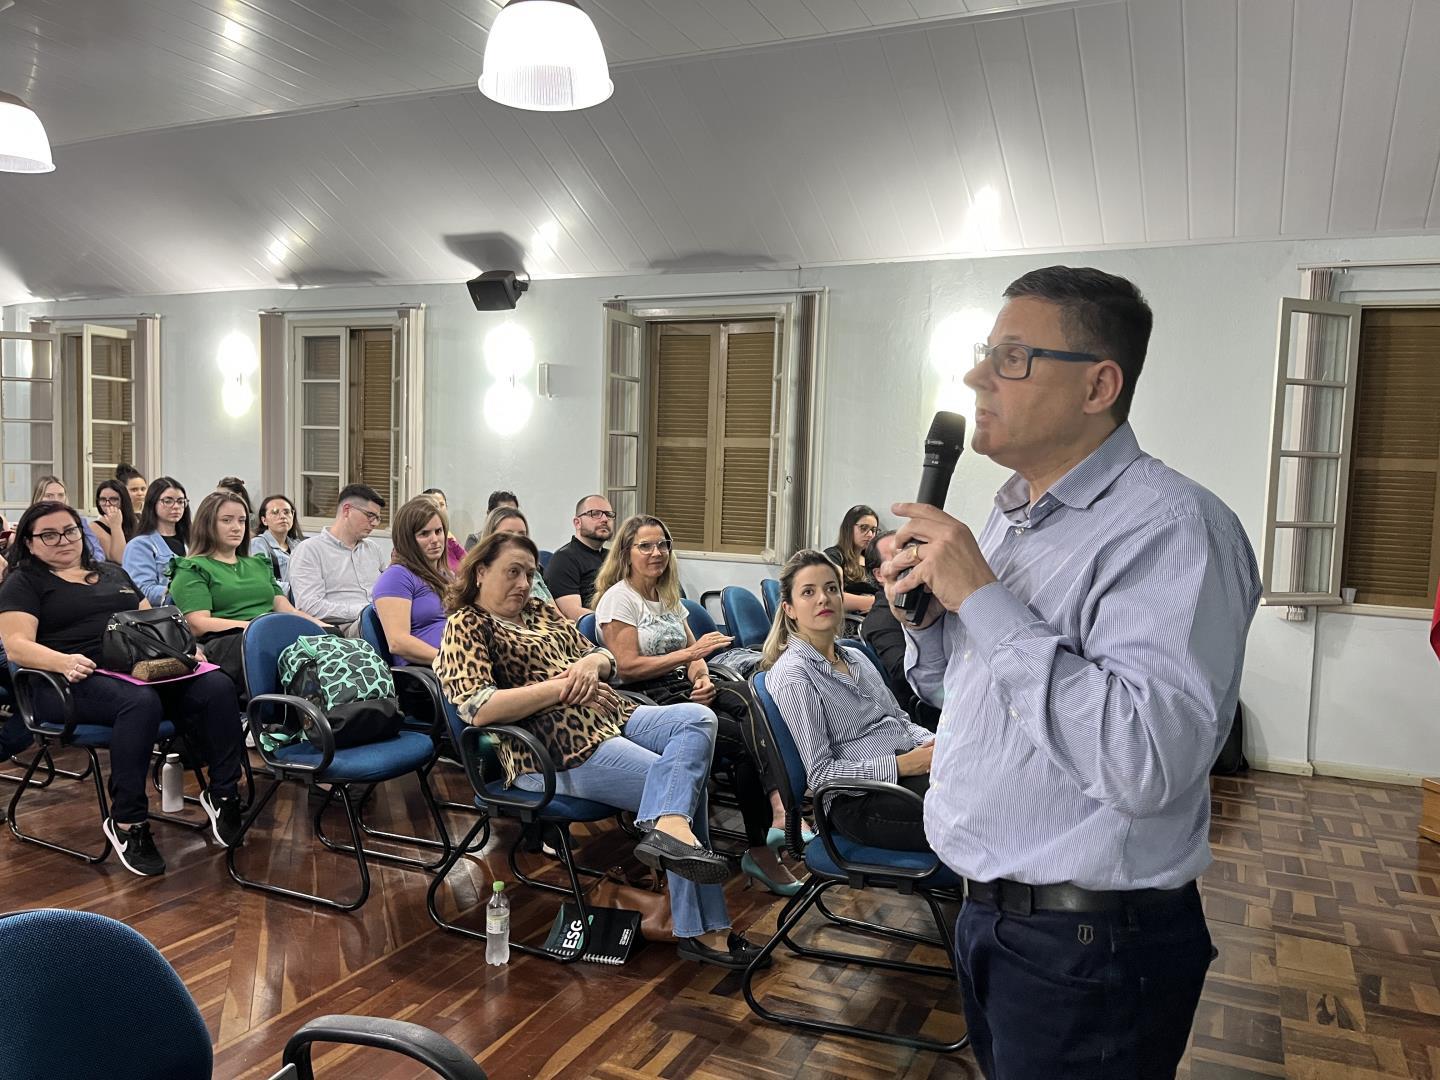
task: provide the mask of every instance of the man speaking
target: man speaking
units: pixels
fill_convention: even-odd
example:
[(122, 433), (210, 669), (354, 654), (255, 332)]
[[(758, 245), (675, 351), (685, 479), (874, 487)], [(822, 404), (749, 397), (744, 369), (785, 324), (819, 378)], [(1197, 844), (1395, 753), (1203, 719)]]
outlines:
[(1005, 305), (965, 381), (977, 394), (973, 449), (1012, 470), (978, 539), (964, 523), (929, 505), (899, 504), (898, 552), (881, 569), (890, 599), (922, 585), (934, 594), (917, 626), (907, 628), (906, 675), (922, 697), (943, 707), (925, 815), (926, 835), (943, 862), (965, 878), (967, 898), (956, 928), (957, 965), (973, 1048), (989, 1080), (1152, 1080), (1175, 1075), (1213, 951), (1195, 882), (1210, 860), (1208, 770), (1224, 742), (1237, 703), (1246, 635), (1261, 593), (1255, 555), (1235, 515), (1215, 495), (1141, 451), (1127, 418), (1152, 326), (1152, 312), (1133, 283), (1091, 268), (1053, 267), (1028, 273), (1005, 289)]

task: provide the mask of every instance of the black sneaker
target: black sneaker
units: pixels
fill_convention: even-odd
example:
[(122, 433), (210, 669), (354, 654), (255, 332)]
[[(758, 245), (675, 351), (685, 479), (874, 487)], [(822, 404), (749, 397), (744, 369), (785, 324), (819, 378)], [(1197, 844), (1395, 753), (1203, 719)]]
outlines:
[(165, 873), (165, 862), (155, 846), (148, 821), (129, 826), (119, 826), (110, 818), (103, 823), (103, 831), (126, 869), (140, 876), (157, 876)]
[(200, 802), (210, 821), (213, 833), (218, 843), (227, 848), (235, 845), (240, 837), (242, 822), (242, 813), (238, 796), (214, 797), (208, 790), (201, 793)]

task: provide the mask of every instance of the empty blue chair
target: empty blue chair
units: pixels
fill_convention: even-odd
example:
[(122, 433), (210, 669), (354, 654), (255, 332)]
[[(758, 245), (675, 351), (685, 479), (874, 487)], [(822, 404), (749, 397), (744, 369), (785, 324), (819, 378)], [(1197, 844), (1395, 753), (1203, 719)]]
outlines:
[(603, 647), (603, 642), (600, 636), (594, 612), (590, 612), (583, 616), (577, 623), (577, 628), (582, 635), (596, 645)]
[[(826, 796), (884, 791), (921, 803), (920, 796), (898, 785), (867, 779), (830, 782), (812, 795), (818, 836), (805, 845), (801, 837), (801, 802), (808, 782), (804, 762), (784, 720), (765, 685), (764, 671), (751, 677), (753, 697), (760, 707), (755, 716), (756, 739), (770, 763), (769, 778), (775, 782), (787, 815), (787, 843), (793, 853), (803, 856), (809, 875), (804, 889), (782, 907), (777, 932), (744, 974), (741, 988), (752, 1011), (769, 1021), (824, 1033), (837, 1033), (944, 1053), (957, 1051), (968, 1043), (968, 1034), (950, 1042), (875, 1028), (817, 1020), (812, 1015), (779, 1013), (761, 1004), (752, 989), (755, 974), (780, 944), (809, 959), (861, 965), (887, 970), (954, 978), (953, 968), (890, 960), (801, 945), (789, 936), (809, 910), (815, 907), (832, 927), (940, 948), (951, 962), (955, 954), (948, 921), (937, 903), (936, 892), (958, 900), (962, 881), (931, 852), (894, 851), (862, 845), (833, 831), (826, 808)], [(835, 914), (821, 900), (827, 891), (842, 886), (859, 889), (880, 888), (920, 896), (928, 906), (938, 933), (936, 938)]]
[(766, 578), (761, 580), (761, 596), (767, 616), (773, 623), (776, 612), (779, 608), (781, 600), (781, 584), (779, 580), (774, 578)]
[(753, 648), (762, 647), (771, 625), (761, 601), (748, 589), (738, 586), (727, 586), (722, 590), (721, 601), (728, 633), (735, 638), (735, 644)]
[[(108, 1080), (207, 1080), (213, 1073), (211, 1041), (204, 1019), (182, 980), (157, 949), (138, 932), (111, 918), (80, 911), (41, 909), (0, 916), (0, 1001), (5, 1001), (6, 1021), (0, 1028), (0, 1057), (7, 1080), (52, 1080), (103, 1075)], [(310, 1061), (312, 1043), (343, 1043), (383, 1048), (416, 1059), (447, 1080), (485, 1080), (485, 1074), (465, 1052), (440, 1034), (407, 1022), (362, 1016), (323, 1016), (305, 1025), (287, 1041), (282, 1063), (295, 1069), (274, 1075), (314, 1080)]]
[(697, 640), (707, 633), (718, 632), (718, 628), (713, 618), (703, 605), (696, 601), (688, 599), (682, 599), (687, 615), (687, 621), (692, 633)]
[[(257, 748), (275, 780), (254, 804), (242, 823), (242, 841), (285, 780), (322, 786), (328, 790), (313, 818), (316, 837), (330, 850), (355, 857), (362, 887), (352, 900), (339, 900), (244, 877), (237, 868), (239, 842), (226, 853), (231, 878), (242, 886), (346, 911), (356, 910), (367, 900), (371, 885), (366, 856), (431, 871), (450, 854), (450, 841), (429, 783), (429, 773), (437, 752), (430, 733), (404, 729), (390, 739), (337, 750), (327, 717), (307, 699), (283, 693), (277, 669), (281, 652), (300, 637), (317, 633), (315, 624), (295, 614), (273, 613), (254, 619), (243, 635), (243, 658), (247, 685), (251, 693), (246, 715)], [(364, 848), (359, 808), (349, 792), (352, 784), (365, 789), (412, 773), (416, 775), (439, 840), (371, 831), (371, 835), (398, 842), (418, 843), (441, 847), (441, 855), (433, 862)], [(318, 741), (303, 738), (269, 751), (262, 748), (262, 726), (282, 718), (311, 725)], [(432, 717), (445, 712), (436, 682), (417, 669), (392, 668), (397, 683), (406, 682), (416, 692), (430, 697)], [(344, 807), (353, 844), (334, 842), (324, 833), (322, 816), (337, 793)]]

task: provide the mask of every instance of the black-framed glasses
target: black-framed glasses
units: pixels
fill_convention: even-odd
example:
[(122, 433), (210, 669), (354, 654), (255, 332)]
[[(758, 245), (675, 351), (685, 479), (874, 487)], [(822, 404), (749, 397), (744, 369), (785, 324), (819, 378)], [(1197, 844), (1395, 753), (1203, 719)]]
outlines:
[(363, 509), (353, 504), (346, 504), (347, 507), (365, 516), (367, 520), (372, 527), (379, 525), (382, 519), (382, 515), (380, 513)]
[(648, 556), (657, 552), (664, 554), (668, 554), (672, 549), (672, 542), (668, 540), (662, 540), (660, 541), (646, 541), (636, 542), (634, 546), (636, 550), (643, 554)]
[(47, 530), (36, 534), (32, 534), (32, 538), (37, 540), (47, 547), (57, 547), (64, 543), (70, 543), (78, 540), (81, 535), (81, 529), (77, 526), (72, 525), (62, 530)]
[(1102, 357), (1089, 353), (1061, 351), (1034, 347), (1018, 343), (1002, 343), (992, 347), (983, 342), (975, 344), (973, 367), (989, 360), (995, 373), (999, 378), (1017, 381), (1027, 379), (1031, 374), (1033, 359), (1037, 357), (1053, 359), (1067, 362), (1096, 363), (1101, 361)]
[(113, 506), (117, 507), (121, 505), (121, 501), (118, 497), (112, 496), (99, 498), (97, 505), (101, 507), (109, 506)]
[(594, 509), (582, 512), (579, 516), (582, 517), (597, 518), (612, 521), (616, 518), (616, 514), (612, 511)]
[(855, 528), (864, 535), (874, 535), (879, 531), (878, 526), (861, 524), (857, 524)]
[(158, 501), (159, 505), (169, 508), (185, 507), (188, 503), (188, 498), (184, 497), (161, 497)]

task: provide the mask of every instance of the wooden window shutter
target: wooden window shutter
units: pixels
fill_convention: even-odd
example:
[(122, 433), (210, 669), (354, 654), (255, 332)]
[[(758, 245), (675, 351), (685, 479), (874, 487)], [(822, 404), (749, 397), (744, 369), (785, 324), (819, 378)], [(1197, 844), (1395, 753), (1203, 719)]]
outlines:
[[(352, 480), (369, 485), (389, 501), (393, 501), (393, 391), (394, 341), (391, 329), (355, 331), (352, 338), (352, 356), (355, 360), (352, 378), (351, 452), (350, 475)], [(382, 512), (382, 524), (387, 524), (394, 506), (387, 505)]]
[(659, 327), (654, 368), (654, 394), (653, 485), (652, 512), (666, 522), (677, 547), (699, 550), (707, 548), (707, 502), (712, 466), (710, 453), (712, 384), (719, 348), (719, 326), (674, 325)]
[(765, 549), (767, 540), (772, 439), (772, 402), (774, 390), (775, 329), (764, 324), (741, 324), (729, 326), (725, 335), (723, 388), (721, 406), (719, 505), (715, 507), (716, 550), (757, 554)]
[(1363, 314), (1342, 584), (1356, 589), (1356, 602), (1430, 609), (1440, 578), (1440, 529), (1437, 525), (1437, 504), (1440, 500), (1440, 309), (1370, 309)]

